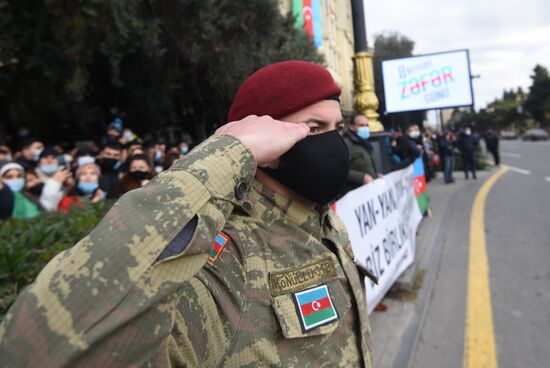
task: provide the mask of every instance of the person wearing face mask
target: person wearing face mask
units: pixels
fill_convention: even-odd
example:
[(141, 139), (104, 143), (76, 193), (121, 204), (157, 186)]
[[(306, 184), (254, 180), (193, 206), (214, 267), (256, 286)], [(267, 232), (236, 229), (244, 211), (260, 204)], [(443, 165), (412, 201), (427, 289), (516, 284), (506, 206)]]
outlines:
[(4, 164), (0, 169), (0, 220), (5, 220), (9, 218), (22, 219), (28, 219), (36, 217), (40, 214), (40, 205), (34, 201), (24, 192), (25, 184), (25, 171), (21, 165), (12, 162)]
[(150, 163), (147, 156), (143, 154), (138, 154), (129, 158), (126, 164), (127, 166), (124, 172), (123, 176), (121, 180), (124, 191), (125, 192), (143, 187), (144, 185), (148, 183), (153, 176)]
[(47, 212), (56, 212), (60, 202), (74, 184), (72, 173), (69, 169), (64, 166), (59, 165), (58, 157), (58, 153), (55, 149), (48, 147), (41, 152), (37, 167), (35, 171), (40, 181), (44, 184), (41, 192), (39, 196), (40, 200), (40, 203)]
[(94, 151), (92, 148), (86, 147), (85, 148), (81, 148), (77, 150), (75, 154), (75, 158), (72, 163), (73, 171), (76, 173), (77, 170), (81, 167), (87, 164), (93, 163), (97, 162), (95, 157), (98, 151)]
[(154, 170), (157, 174), (163, 171), (163, 166), (166, 154), (166, 143), (162, 142), (155, 143), (153, 147), (149, 149), (149, 154), (150, 160), (153, 164)]
[[(287, 61), (267, 66), (250, 75), (238, 90), (228, 114), (228, 123), (144, 187), (125, 194), (100, 223), (84, 240), (53, 260), (31, 286), (22, 292), (9, 311), (10, 318), (4, 321), (0, 350), (5, 365), (33, 366), (54, 361), (59, 365), (120, 366), (144, 365), (159, 366), (291, 366), (372, 367), (370, 335), (363, 284), (367, 271), (356, 266), (344, 225), (328, 207), (344, 185), (348, 176), (348, 150), (336, 127), (344, 125), (339, 103), (340, 90), (325, 67), (303, 61)], [(54, 305), (64, 313), (44, 313), (43, 305)], [(52, 291), (58, 280), (63, 280), (63, 297)], [(33, 347), (33, 355), (20, 349), (22, 342)]]
[(40, 179), (36, 171), (31, 169), (25, 171), (25, 190), (36, 198), (40, 197), (43, 192), (44, 184)]
[(101, 169), (102, 175), (100, 182), (100, 186), (106, 193), (107, 199), (118, 199), (124, 192), (120, 180), (120, 174), (122, 154), (122, 146), (118, 143), (108, 143), (102, 149), (96, 162)]
[(190, 148), (189, 149), (189, 144), (186, 142), (184, 141), (179, 144), (179, 148), (182, 155), (184, 155), (188, 153)]
[(458, 142), (458, 146), (461, 153), (463, 164), (465, 179), (469, 179), (469, 172), (471, 172), (473, 179), (477, 179), (476, 172), (476, 161), (475, 156), (478, 146), (478, 141), (475, 136), (472, 132), (471, 126), (467, 126), (459, 135)]
[(348, 131), (344, 133), (343, 138), (347, 146), (349, 153), (349, 174), (344, 189), (344, 193), (357, 188), (362, 185), (368, 184), (378, 177), (378, 174), (373, 155), (373, 145), (367, 140), (370, 136), (370, 131), (367, 117), (362, 114), (356, 114), (351, 117)]
[(25, 139), (22, 144), (20, 157), (17, 158), (16, 162), (22, 166), (25, 170), (34, 169), (36, 166), (39, 159), (41, 153), (44, 149), (44, 145), (42, 142), (35, 139)]
[(36, 171), (41, 179), (44, 180), (53, 176), (57, 172), (61, 169), (58, 158), (58, 152), (52, 147), (47, 147), (40, 153), (39, 158), (37, 165)]
[(397, 137), (396, 146), (395, 151), (401, 161), (400, 167), (405, 167), (411, 164), (414, 160), (422, 155), (421, 134), (418, 125), (412, 123), (406, 130), (404, 135)]
[(82, 207), (88, 203), (96, 203), (105, 200), (105, 193), (99, 186), (99, 182), (101, 175), (101, 169), (94, 163), (86, 163), (78, 168), (75, 175), (76, 180), (76, 184), (61, 201), (58, 206), (59, 210), (65, 213), (69, 212), (73, 207)]

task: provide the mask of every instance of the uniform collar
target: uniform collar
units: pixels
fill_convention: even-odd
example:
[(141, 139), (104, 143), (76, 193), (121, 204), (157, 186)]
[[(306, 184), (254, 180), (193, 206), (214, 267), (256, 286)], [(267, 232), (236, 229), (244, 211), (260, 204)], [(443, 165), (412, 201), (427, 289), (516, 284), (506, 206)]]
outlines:
[(268, 221), (286, 220), (298, 226), (315, 237), (321, 237), (321, 224), (327, 221), (329, 206), (322, 206), (308, 205), (294, 200), (275, 192), (268, 188), (256, 179), (251, 183), (253, 184), (248, 196), (248, 201), (250, 201), (255, 211), (255, 216)]

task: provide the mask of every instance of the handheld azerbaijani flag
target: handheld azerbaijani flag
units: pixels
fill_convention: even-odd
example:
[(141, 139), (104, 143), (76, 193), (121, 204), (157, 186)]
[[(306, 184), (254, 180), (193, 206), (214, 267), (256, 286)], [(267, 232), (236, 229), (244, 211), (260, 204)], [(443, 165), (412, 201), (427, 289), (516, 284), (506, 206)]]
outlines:
[(316, 327), (338, 319), (338, 315), (331, 299), (327, 285), (322, 285), (311, 289), (300, 292), (294, 293), (294, 296), (302, 325), (305, 332), (306, 332)]
[(420, 210), (424, 215), (429, 206), (430, 200), (427, 191), (427, 186), (426, 182), (424, 169), (423, 162), (421, 158), (417, 158), (414, 163), (413, 167), (414, 185), (415, 194), (417, 199)]

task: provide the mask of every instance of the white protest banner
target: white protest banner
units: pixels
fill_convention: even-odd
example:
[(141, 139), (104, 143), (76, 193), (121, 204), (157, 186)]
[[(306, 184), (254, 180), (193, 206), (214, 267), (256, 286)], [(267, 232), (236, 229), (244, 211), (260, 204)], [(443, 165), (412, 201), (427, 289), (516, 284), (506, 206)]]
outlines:
[(404, 169), (389, 174), (382, 178), (348, 193), (335, 204), (335, 210), (346, 226), (357, 262), (364, 266), (380, 280), (377, 286), (366, 277), (365, 282), (367, 294), (367, 306), (369, 314), (381, 300), (392, 285), (414, 260), (415, 254), (415, 242), (416, 230), (422, 218), (415, 194), (413, 171), (412, 165)]

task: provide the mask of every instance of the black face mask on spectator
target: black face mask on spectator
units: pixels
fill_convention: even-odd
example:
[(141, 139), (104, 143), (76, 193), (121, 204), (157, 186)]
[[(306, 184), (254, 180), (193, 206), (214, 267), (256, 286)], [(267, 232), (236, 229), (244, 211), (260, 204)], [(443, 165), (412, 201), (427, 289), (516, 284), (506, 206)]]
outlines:
[(29, 188), (28, 191), (28, 192), (37, 197), (41, 195), (44, 185), (44, 183), (40, 183)]
[(139, 181), (146, 179), (149, 173), (146, 171), (132, 171), (134, 172), (129, 172), (128, 175), (133, 179)]
[(99, 165), (103, 172), (104, 171), (112, 171), (117, 170), (120, 166), (120, 161), (112, 158), (103, 158), (98, 160)]

